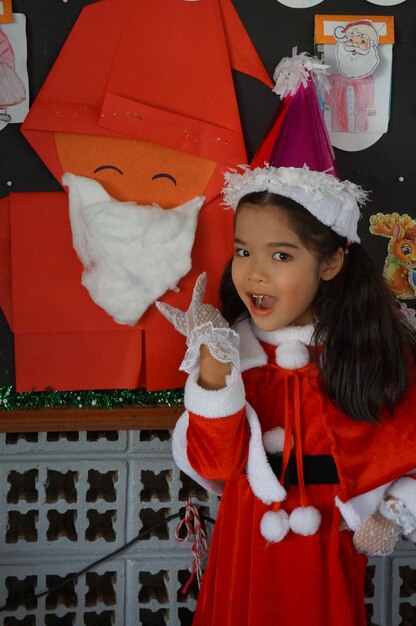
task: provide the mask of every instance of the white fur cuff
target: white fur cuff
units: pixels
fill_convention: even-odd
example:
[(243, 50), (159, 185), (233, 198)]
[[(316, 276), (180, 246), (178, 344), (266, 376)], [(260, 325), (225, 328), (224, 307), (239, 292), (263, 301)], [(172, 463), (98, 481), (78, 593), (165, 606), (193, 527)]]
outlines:
[(350, 499), (346, 502), (342, 502), (337, 496), (335, 499), (336, 505), (340, 510), (343, 518), (351, 530), (358, 530), (364, 521), (378, 509), (379, 505), (391, 483), (388, 483), (375, 489)]
[(198, 385), (199, 370), (191, 372), (187, 380), (185, 387), (185, 394), (184, 401), (186, 409), (190, 412), (202, 417), (211, 418), (217, 418), (229, 416), (235, 414), (243, 408), (245, 404), (245, 392), (243, 382), (240, 373), (233, 367), (230, 375), (226, 377), (226, 387), (218, 390), (207, 390)]
[(200, 476), (190, 465), (187, 454), (187, 432), (189, 421), (189, 415), (186, 410), (181, 416), (177, 422), (173, 432), (172, 443), (172, 451), (174, 459), (179, 468), (199, 484), (210, 491), (218, 495), (222, 493), (223, 484), (217, 481), (211, 481)]
[(412, 478), (408, 477), (402, 477), (392, 484), (392, 485), (386, 494), (392, 496), (404, 503), (406, 507), (415, 518), (416, 516), (416, 480)]

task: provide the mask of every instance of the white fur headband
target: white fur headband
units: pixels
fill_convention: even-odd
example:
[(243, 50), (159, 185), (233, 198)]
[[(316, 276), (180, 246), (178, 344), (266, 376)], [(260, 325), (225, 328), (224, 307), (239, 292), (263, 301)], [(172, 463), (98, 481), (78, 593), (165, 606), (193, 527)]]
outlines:
[(342, 181), (328, 173), (312, 171), (305, 165), (301, 168), (287, 167), (276, 168), (267, 164), (262, 168), (256, 168), (252, 170), (246, 165), (239, 166), (241, 173), (234, 169), (229, 172), (225, 173), (226, 186), (223, 190), (224, 204), (235, 209), (242, 197), (254, 192), (269, 191), (292, 199), (300, 204), (319, 220), (340, 235), (352, 242), (360, 242), (357, 232), (357, 224), (360, 217), (359, 206), (366, 201), (368, 193), (359, 186), (349, 181)]

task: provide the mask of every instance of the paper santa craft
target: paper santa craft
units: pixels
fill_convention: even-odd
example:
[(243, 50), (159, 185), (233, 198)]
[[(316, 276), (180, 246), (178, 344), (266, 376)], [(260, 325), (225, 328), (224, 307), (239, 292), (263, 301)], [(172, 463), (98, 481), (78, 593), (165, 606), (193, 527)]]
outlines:
[[(155, 203), (167, 211), (203, 195), (208, 199), (199, 214), (192, 255), (192, 269), (178, 284), (179, 292), (167, 292), (163, 299), (181, 308), (187, 301), (196, 276), (203, 270), (208, 271), (210, 288), (207, 298), (215, 302), (218, 279), (231, 252), (232, 216), (221, 207), (217, 198), (225, 168), (247, 160), (230, 69), (241, 70), (271, 86), (271, 82), (230, 0), (206, 0), (194, 3), (166, 0), (107, 0), (85, 7), (31, 109), (21, 130), (59, 181), (65, 172), (96, 180), (111, 197), (119, 201), (148, 205)], [(143, 384), (150, 390), (181, 386), (184, 378), (177, 371), (184, 346), (166, 321), (150, 305), (135, 326), (121, 325), (93, 301), (81, 281), (84, 268), (73, 248), (66, 193), (42, 193), (38, 194), (13, 194), (1, 202), (3, 248), (2, 305), (15, 336), (17, 390), (41, 389), (132, 388)]]

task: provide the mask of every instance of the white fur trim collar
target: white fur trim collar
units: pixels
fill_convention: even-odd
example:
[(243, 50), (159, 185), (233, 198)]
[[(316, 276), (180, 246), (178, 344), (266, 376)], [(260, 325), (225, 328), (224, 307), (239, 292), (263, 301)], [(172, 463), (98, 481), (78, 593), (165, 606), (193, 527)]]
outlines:
[(298, 326), (288, 327), (274, 331), (264, 331), (257, 328), (251, 323), (250, 319), (246, 318), (237, 322), (234, 326), (234, 330), (239, 334), (240, 340), (240, 367), (243, 372), (255, 367), (260, 367), (268, 363), (268, 358), (266, 353), (262, 347), (259, 340), (263, 341), (268, 344), (278, 346), (288, 341), (296, 340), (306, 345), (310, 345), (312, 340), (314, 329), (313, 325)]
[(240, 339), (240, 366), (241, 372), (251, 369), (255, 367), (260, 367), (268, 363), (268, 358), (266, 353), (255, 336), (249, 319), (245, 318), (235, 324), (234, 329), (239, 335)]
[(252, 324), (251, 325), (252, 331), (259, 340), (274, 346), (278, 346), (283, 343), (288, 341), (297, 340), (306, 345), (310, 345), (311, 344), (314, 331), (314, 326), (313, 324), (301, 326), (290, 326), (273, 331), (266, 331), (258, 328)]

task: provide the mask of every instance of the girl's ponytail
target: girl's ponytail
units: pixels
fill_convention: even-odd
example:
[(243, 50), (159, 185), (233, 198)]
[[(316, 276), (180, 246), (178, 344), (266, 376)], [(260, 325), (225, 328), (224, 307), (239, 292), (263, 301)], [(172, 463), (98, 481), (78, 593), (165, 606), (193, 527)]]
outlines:
[(314, 311), (317, 321), (315, 335), (319, 343), (324, 343), (325, 347), (319, 365), (326, 392), (339, 408), (358, 421), (376, 421), (381, 417), (384, 409), (391, 411), (403, 397), (410, 383), (409, 361), (416, 356), (416, 342), (414, 333), (402, 323), (398, 306), (392, 294), (388, 289), (378, 269), (360, 244), (352, 244), (347, 250), (343, 269), (334, 279), (322, 285), (314, 304)]

